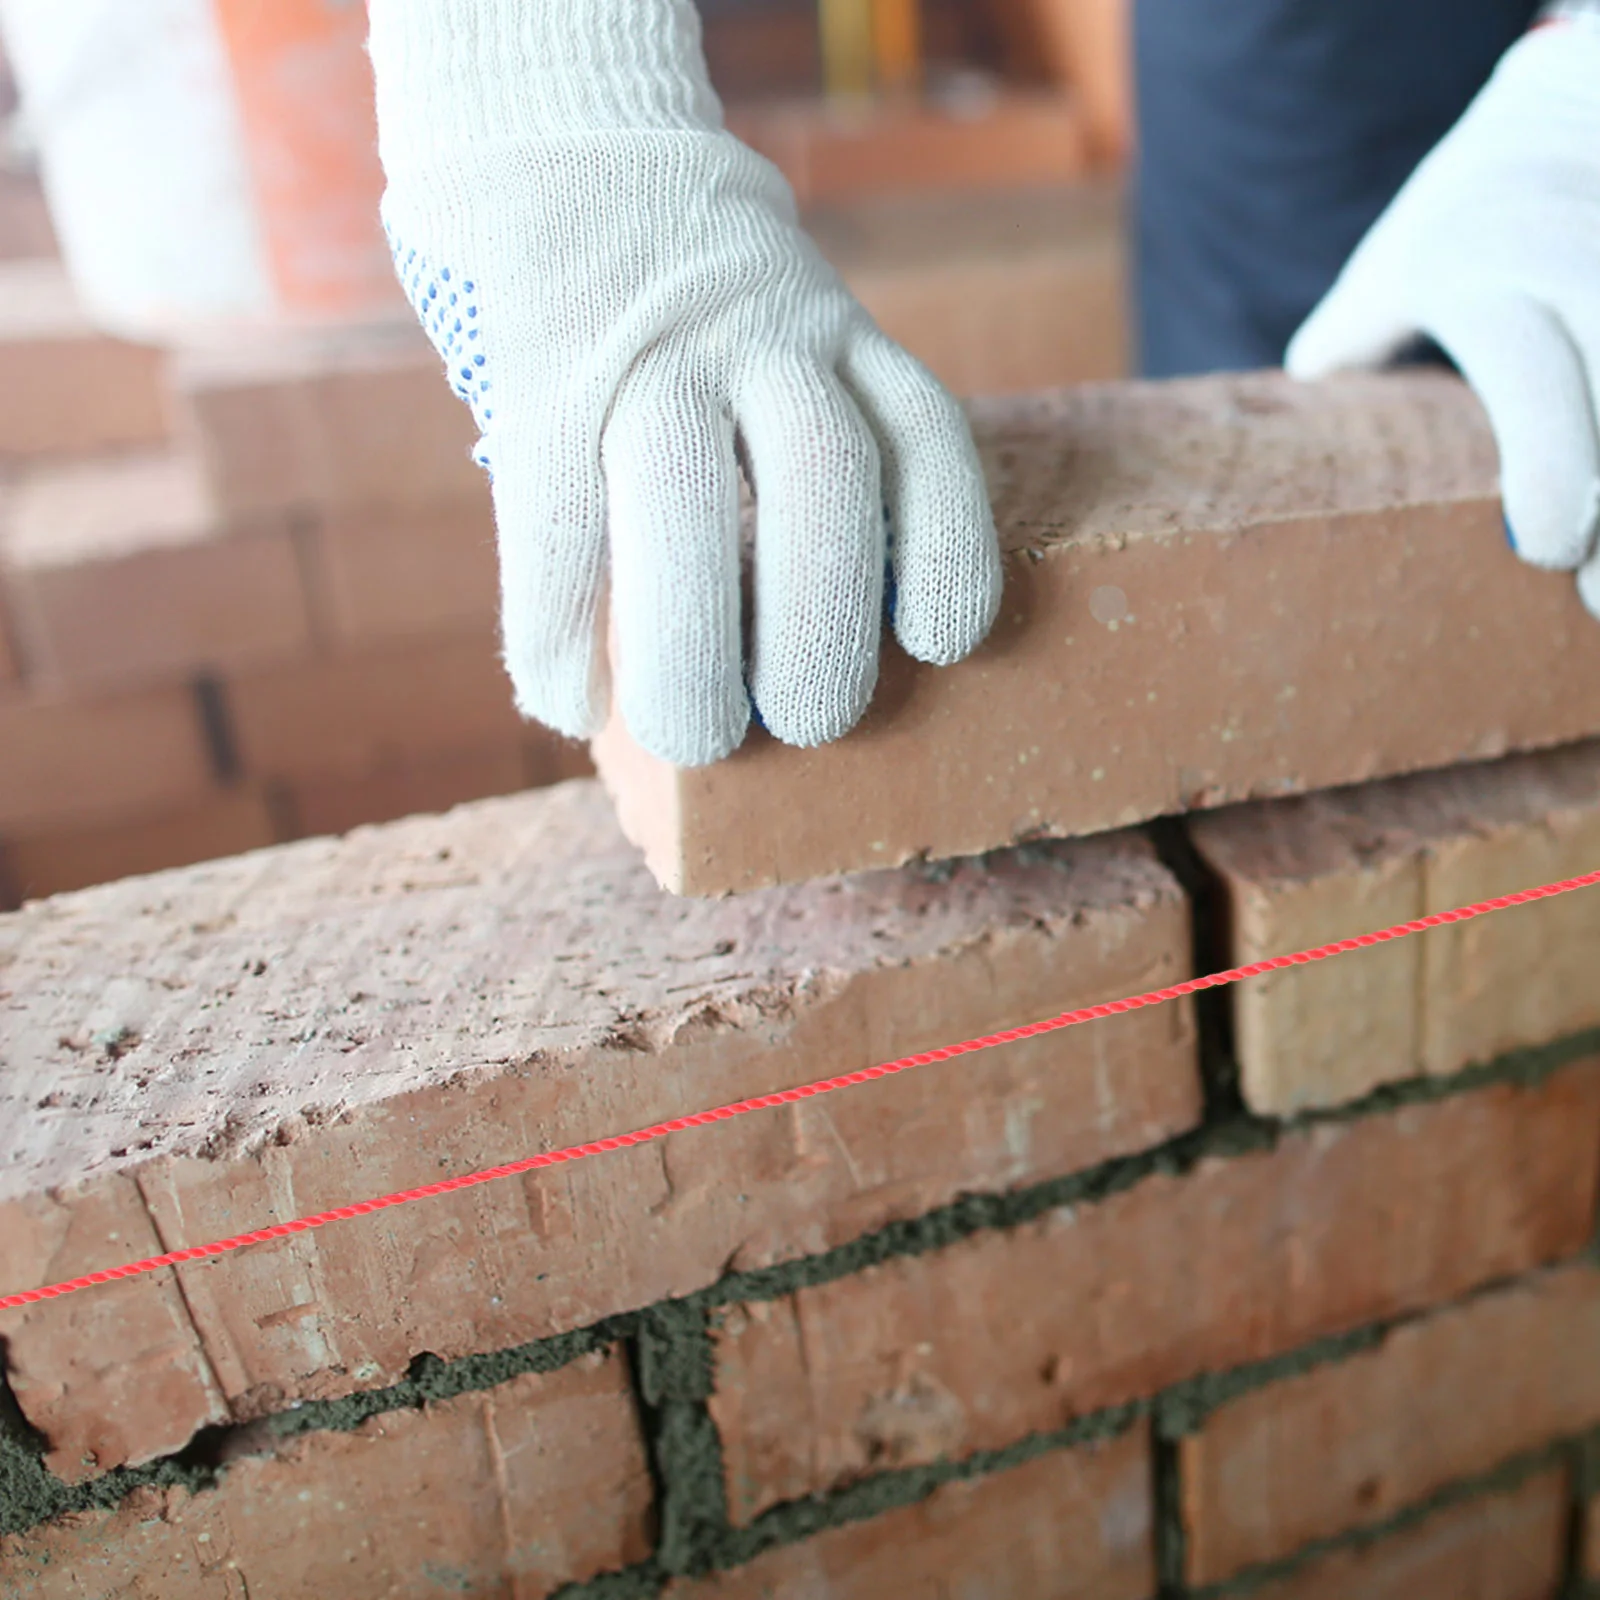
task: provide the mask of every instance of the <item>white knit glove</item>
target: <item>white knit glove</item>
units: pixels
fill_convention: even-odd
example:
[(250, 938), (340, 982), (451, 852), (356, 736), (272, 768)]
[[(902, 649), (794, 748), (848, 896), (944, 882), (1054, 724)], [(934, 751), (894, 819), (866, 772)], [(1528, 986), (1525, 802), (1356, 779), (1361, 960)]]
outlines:
[[(607, 578), (618, 704), (630, 732), (649, 751), (680, 766), (713, 762), (741, 743), (751, 706), (779, 739), (809, 746), (841, 736), (860, 718), (875, 685), (888, 558), (896, 635), (915, 658), (949, 664), (971, 651), (989, 629), (1000, 600), (999, 550), (976, 453), (962, 411), (921, 366), (880, 333), (798, 228), (792, 196), (776, 170), (726, 133), (704, 67), (692, 0), (370, 0), (371, 43), (387, 189), (382, 210), (404, 284), (482, 431), (479, 458), (492, 474), (501, 556), (505, 656), (521, 710), (573, 737), (594, 733), (608, 712), (605, 654), (596, 641)], [(742, 661), (738, 461), (743, 461), (758, 496), (748, 660)]]
[(1508, 531), (1519, 554), (1540, 567), (1577, 571), (1580, 592), (1590, 611), (1600, 617), (1600, 260), (1600, 15), (1590, 13), (1538, 29), (1514, 45), (1460, 122), (1423, 162), (1356, 251), (1335, 286), (1292, 340), (1285, 363), (1293, 375), (1312, 379), (1337, 369), (1381, 364), (1417, 335), (1429, 335), (1450, 355), (1484, 403), (1498, 444)]

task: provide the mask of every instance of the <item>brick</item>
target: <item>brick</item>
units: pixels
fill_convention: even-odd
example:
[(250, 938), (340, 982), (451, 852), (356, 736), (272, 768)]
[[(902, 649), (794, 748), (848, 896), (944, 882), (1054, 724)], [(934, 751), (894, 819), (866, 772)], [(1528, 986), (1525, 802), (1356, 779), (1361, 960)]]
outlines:
[(0, 845), (5, 878), (24, 898), (40, 898), (136, 875), (151, 873), (270, 846), (281, 838), (271, 805), (259, 790), (220, 791), (204, 801), (160, 814), (88, 828), (51, 829), (11, 836)]
[(28, 695), (0, 703), (0, 832), (98, 823), (198, 802), (214, 789), (211, 764), (193, 694), (186, 688), (166, 688), (86, 700)]
[(1204, 1162), (1186, 1176), (1155, 1175), (1097, 1205), (1061, 1209), (1009, 1232), (978, 1234), (949, 1247), (722, 1313), (713, 1411), (722, 1433), (730, 1508), (741, 1523), (776, 1502), (828, 1489), (873, 1470), (999, 1447), (1098, 1409), (1149, 1396), (1178, 1380), (1280, 1354), (1317, 1338), (1447, 1300), (1476, 1286), (1582, 1249), (1591, 1230), (1596, 1182), (1600, 1063), (1588, 1064), (1531, 1089), (1500, 1086), (1345, 1124), (1324, 1125), (1285, 1136), (1273, 1152)]
[(882, 330), (912, 352), (957, 394), (997, 394), (1119, 378), (1128, 367), (1124, 230), (1116, 195), (1105, 187), (1080, 185), (1058, 191), (885, 200), (811, 213), (806, 220), (813, 237)]
[(53, 226), (37, 174), (14, 171), (0, 172), (0, 258), (7, 261), (48, 259), (57, 255), (58, 249)]
[(225, 517), (329, 508), (405, 509), (463, 499), (478, 505), (488, 496), (483, 474), (471, 459), (475, 433), (469, 411), (451, 392), (436, 356), (409, 314), (402, 320), (322, 330), (275, 328), (256, 339), (236, 339), (225, 349), (191, 350), (175, 372), (185, 437), (198, 452), (214, 502)]
[(994, 94), (953, 106), (895, 99), (842, 107), (817, 98), (736, 108), (728, 116), (729, 130), (780, 168), (802, 204), (929, 189), (1024, 188), (1069, 182), (1083, 175), (1087, 164), (1082, 120), (1072, 100), (1057, 93), (1020, 91)]
[(288, 789), (298, 833), (308, 836), (345, 833), (356, 827), (424, 813), (439, 813), (471, 800), (513, 793), (529, 786), (524, 748), (517, 742), (503, 742), (495, 745), (443, 752), (425, 759), (396, 763), (361, 775), (313, 778), (291, 784)]
[(1476, 402), (1453, 378), (1386, 374), (1301, 386), (1273, 374), (1100, 387), (974, 406), (1005, 550), (1008, 599), (993, 638), (969, 661), (952, 669), (921, 668), (888, 648), (875, 704), (855, 734), (816, 751), (789, 749), (756, 732), (728, 762), (683, 772), (642, 756), (615, 725), (597, 744), (599, 766), (661, 882), (683, 892), (712, 894), (926, 856), (955, 857), (1038, 835), (1090, 833), (1161, 814), (1323, 788), (1576, 740), (1600, 732), (1600, 635), (1567, 579), (1520, 565), (1505, 547), (1492, 441)]
[(498, 576), (493, 517), (487, 495), (437, 507), (378, 513), (360, 510), (330, 512), (316, 531), (316, 569), (324, 612), (335, 636), (356, 643), (469, 629), (492, 632), (498, 621)]
[(363, 778), (396, 766), (440, 759), (463, 748), (518, 742), (522, 727), (492, 633), (482, 631), (327, 656), (232, 675), (226, 682), (226, 694), (242, 770), (250, 777), (326, 781), (337, 778)]
[(1410, 1600), (1418, 1596), (1449, 1596), (1453, 1600), (1548, 1600), (1560, 1590), (1568, 1509), (1564, 1474), (1556, 1470), (1540, 1474), (1513, 1491), (1456, 1506), (1374, 1544), (1330, 1553), (1281, 1579), (1250, 1591), (1261, 1600)]
[(1153, 1475), (1146, 1434), (1135, 1431), (1107, 1443), (1048, 1454), (1020, 1467), (943, 1487), (922, 1502), (864, 1521), (830, 1529), (809, 1540), (769, 1551), (739, 1570), (697, 1581), (682, 1580), (667, 1587), (665, 1600), (771, 1600), (798, 1595), (810, 1600), (939, 1600), (952, 1595), (981, 1595), (984, 1600), (1146, 1600), (1156, 1589), (1151, 1497)]
[[(1108, 838), (943, 870), (912, 868), (715, 903), (673, 899), (653, 886), (595, 783), (575, 784), (48, 901), (0, 921), (5, 1043), (0, 1052), (0, 1281), (8, 1291), (127, 1260), (129, 1244), (73, 1217), (124, 1190), (170, 1247), (471, 1170), (931, 1047), (1076, 1004), (1169, 982), (1189, 969), (1188, 916), (1181, 892), (1141, 838)], [(946, 1061), (855, 1092), (689, 1132), (570, 1168), (484, 1186), (178, 1271), (200, 1371), (218, 1385), (156, 1408), (104, 1353), (122, 1295), (171, 1291), (163, 1276), (0, 1315), (14, 1394), (67, 1465), (92, 1446), (100, 1466), (157, 1455), (200, 1426), (396, 1380), (424, 1350), (446, 1359), (501, 1348), (705, 1287), (726, 1273), (815, 1253), (972, 1192), (1004, 1190), (1163, 1142), (1199, 1116), (1192, 1017), (1174, 1006), (1027, 1041), (977, 1060)], [(1563, 1172), (1558, 1141), (1545, 1154), (1546, 1187)], [(1531, 1195), (1529, 1229), (1547, 1226)]]
[(0, 457), (23, 458), (155, 445), (169, 434), (164, 354), (155, 348), (112, 337), (93, 327), (78, 307), (62, 267), (55, 261), (0, 261)]
[(86, 1596), (161, 1596), (163, 1600), (231, 1600), (240, 1595), (333, 1596), (364, 1600), (448, 1592), (510, 1594), (540, 1600), (564, 1584), (633, 1563), (648, 1555), (652, 1488), (621, 1356), (614, 1354), (411, 1411), (382, 1414), (349, 1433), (309, 1433), (267, 1455), (235, 1460), (213, 1491), (143, 1490), (118, 1509), (84, 1513), (0, 1542), (12, 1600), (82, 1600)]
[(1453, 1482), (1488, 1472), (1503, 1461), (1600, 1423), (1600, 1271), (1586, 1265), (1546, 1276), (1400, 1327), (1377, 1348), (1240, 1396), (1221, 1407), (1179, 1445), (1189, 1582), (1215, 1583), (1361, 1525), (1380, 1523)]
[[(1600, 741), (1558, 751), (1305, 797), (1235, 808), (1192, 821), (1192, 837), (1227, 889), (1233, 961), (1243, 964), (1589, 872), (1600, 857)], [(1600, 1025), (1600, 989), (1590, 980), (1600, 960), (1600, 896), (1575, 894), (1325, 963), (1257, 979), (1233, 992), (1236, 1044), (1246, 1099), (1259, 1112), (1287, 1113), (1356, 1097), (1382, 1083), (1423, 1073), (1444, 1074), (1514, 1049), (1537, 1045)]]
[(75, 690), (131, 687), (304, 652), (311, 629), (291, 530), (282, 525), (222, 531), (214, 525), (194, 462), (169, 454), (83, 462), (35, 473), (17, 489), (0, 551), (31, 676), (48, 685)]

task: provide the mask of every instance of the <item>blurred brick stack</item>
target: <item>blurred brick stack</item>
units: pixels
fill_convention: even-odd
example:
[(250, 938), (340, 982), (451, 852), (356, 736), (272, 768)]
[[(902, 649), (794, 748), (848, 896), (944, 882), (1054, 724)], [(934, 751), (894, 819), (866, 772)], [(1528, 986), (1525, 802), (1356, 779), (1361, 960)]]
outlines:
[(56, 264), (32, 259), (0, 264), (0, 449), (6, 461), (0, 499), (0, 833), (6, 895), (15, 899), (510, 791), (588, 769), (585, 754), (519, 722), (496, 651), (493, 529), (487, 493), (469, 454), (467, 419), (439, 379), (432, 353), (409, 327), (384, 326), (235, 341), (229, 350), (172, 355), (104, 336), (82, 322)]

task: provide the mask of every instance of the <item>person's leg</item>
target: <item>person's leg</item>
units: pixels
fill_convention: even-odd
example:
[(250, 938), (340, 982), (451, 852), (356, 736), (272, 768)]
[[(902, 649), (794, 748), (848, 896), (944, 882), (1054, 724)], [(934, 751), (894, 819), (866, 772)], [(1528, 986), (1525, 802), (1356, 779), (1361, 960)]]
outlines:
[(1329, 287), (1349, 254), (1425, 153), (1453, 126), (1504, 51), (1531, 22), (1538, 0), (1135, 0), (1134, 26), (1139, 132), (1134, 188), (1135, 280), (1140, 368), (1151, 377), (1277, 365), (1291, 335)]

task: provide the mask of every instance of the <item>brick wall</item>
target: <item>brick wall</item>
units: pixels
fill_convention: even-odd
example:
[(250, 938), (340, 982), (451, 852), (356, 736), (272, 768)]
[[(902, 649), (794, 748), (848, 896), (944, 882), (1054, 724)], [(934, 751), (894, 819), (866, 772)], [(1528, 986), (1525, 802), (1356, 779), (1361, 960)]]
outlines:
[[(1360, 961), (1141, 1013), (865, 1087), (0, 1316), (6, 1361), (0, 1566), (18, 1596), (422, 1595), (992, 1597), (1464, 1596), (1557, 1600), (1593, 1576), (1600, 1431), (1600, 1036), (1588, 974), (1600, 957), (1600, 904), (1590, 892), (1435, 936)], [(0, 1087), (0, 1287), (21, 1287), (793, 1083), (1386, 918), (1388, 884), (1443, 873), (1462, 898), (1591, 862), (1600, 813), (1600, 747), (1592, 744), (1095, 838), (697, 902), (660, 893), (589, 781), (60, 898), (0, 920), (8, 999)]]

